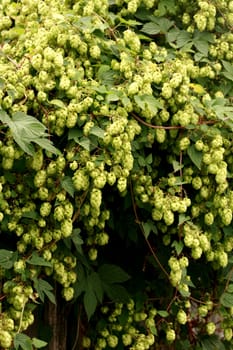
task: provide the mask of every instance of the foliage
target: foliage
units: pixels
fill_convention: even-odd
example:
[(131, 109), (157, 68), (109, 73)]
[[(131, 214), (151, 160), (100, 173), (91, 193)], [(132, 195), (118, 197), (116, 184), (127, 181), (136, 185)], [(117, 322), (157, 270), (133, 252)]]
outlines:
[(233, 307), (232, 258), (233, 242), (232, 235), (233, 191), (232, 187), (233, 165), (232, 147), (233, 131), (232, 83), (233, 77), (233, 2), (226, 0), (156, 0), (61, 0), (2, 0), (0, 6), (0, 271), (0, 349), (30, 349), (46, 347), (46, 341), (26, 335), (35, 318), (37, 304), (56, 303), (60, 290), (64, 302), (71, 306), (83, 305), (79, 315), (75, 314), (77, 324), (82, 323), (85, 334), (79, 334), (67, 348), (116, 349), (161, 349), (227, 350), (232, 348)]

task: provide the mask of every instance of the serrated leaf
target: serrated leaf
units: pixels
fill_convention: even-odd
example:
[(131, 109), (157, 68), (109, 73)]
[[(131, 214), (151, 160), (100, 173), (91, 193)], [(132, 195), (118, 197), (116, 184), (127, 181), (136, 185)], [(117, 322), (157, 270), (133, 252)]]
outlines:
[(0, 266), (5, 269), (9, 269), (13, 267), (15, 260), (16, 262), (17, 256), (17, 252), (10, 251), (5, 249), (0, 249)]
[(220, 300), (221, 305), (223, 305), (225, 307), (232, 307), (233, 305), (233, 294), (226, 292), (225, 292), (221, 295)]
[(55, 295), (50, 291), (46, 289), (45, 291), (44, 289), (44, 292), (47, 297), (51, 302), (51, 303), (56, 304)]
[(125, 288), (121, 285), (116, 284), (106, 285), (108, 284), (103, 284), (105, 294), (106, 293), (108, 297), (108, 298), (115, 302), (121, 302), (125, 303), (129, 301), (130, 297), (130, 296), (126, 288)]
[(174, 161), (172, 163), (174, 173), (175, 172), (179, 171), (185, 166), (182, 164), (179, 163), (181, 162)]
[(189, 43), (190, 43), (190, 42), (192, 38), (191, 39), (191, 34), (184, 30), (180, 30), (178, 34), (176, 40), (176, 44), (177, 48), (181, 48)]
[(91, 151), (91, 147), (92, 148), (90, 139), (86, 137), (82, 137), (81, 139), (76, 141), (78, 144), (88, 151)]
[(182, 252), (184, 245), (182, 241), (173, 241), (172, 246), (173, 247), (174, 247), (177, 254), (178, 255), (180, 255), (181, 251)]
[(203, 157), (202, 152), (196, 150), (196, 149), (194, 145), (190, 145), (192, 146), (189, 146), (187, 152), (191, 160), (196, 166), (200, 171), (201, 169), (202, 157), (202, 155)]
[(100, 266), (98, 270), (98, 273), (102, 281), (109, 284), (116, 283), (121, 283), (126, 281), (130, 279), (130, 276), (120, 267), (116, 265), (110, 264), (104, 264)]
[(151, 113), (156, 114), (159, 108), (162, 108), (161, 102), (153, 96), (151, 95), (138, 95), (134, 96), (135, 103), (143, 110), (147, 109), (147, 108), (149, 109)]
[(23, 218), (27, 218), (31, 219), (38, 220), (40, 217), (38, 213), (39, 212), (33, 211), (26, 211), (28, 212), (23, 212), (22, 216)]
[(8, 114), (4, 111), (0, 109), (0, 120), (9, 127), (12, 133), (14, 140), (24, 152), (30, 154), (28, 155), (33, 155), (34, 151), (34, 147), (33, 147), (32, 143), (37, 143), (40, 147), (44, 148), (52, 153), (58, 154), (61, 152), (54, 147), (49, 139), (47, 139), (46, 127), (39, 121), (35, 117), (30, 116), (23, 112), (16, 112), (12, 114), (12, 118), (10, 118)]
[(164, 318), (168, 317), (169, 315), (169, 313), (165, 310), (159, 310), (158, 309), (157, 314)]
[(63, 101), (58, 99), (54, 99), (50, 101), (49, 102), (49, 103), (57, 107), (61, 108), (65, 108), (66, 107)]
[(225, 350), (225, 347), (223, 343), (219, 337), (220, 336), (213, 335), (211, 336), (205, 337), (205, 338), (201, 340), (201, 342), (202, 350)]
[(106, 96), (106, 103), (109, 103), (119, 101), (120, 97), (119, 94), (118, 94), (114, 92), (109, 92)]
[(87, 316), (87, 317), (89, 321), (91, 317), (94, 313), (96, 309), (97, 305), (97, 299), (95, 294), (93, 290), (88, 288), (84, 295), (84, 306)]
[(80, 137), (84, 136), (83, 135), (83, 131), (81, 129), (75, 128), (73, 128), (69, 130), (68, 135), (68, 140), (72, 140), (72, 139), (76, 142), (78, 142)]
[(39, 339), (34, 337), (33, 339), (32, 337), (32, 343), (34, 347), (38, 349), (38, 348), (42, 348), (46, 346), (48, 343)]
[(101, 303), (103, 299), (103, 289), (101, 280), (98, 274), (99, 273), (93, 272), (88, 276), (87, 281), (87, 282), (90, 288), (92, 288), (92, 289), (96, 296), (97, 300)]
[(227, 61), (221, 60), (223, 61), (221, 61), (225, 70), (232, 75), (233, 75), (233, 65)]
[(1, 90), (5, 88), (5, 80), (2, 78), (0, 78), (0, 88)]
[(201, 40), (198, 40), (194, 41), (194, 44), (195, 48), (205, 56), (209, 55), (208, 54), (209, 45), (208, 42)]
[(14, 344), (15, 350), (18, 350), (20, 348), (24, 350), (33, 350), (32, 341), (29, 336), (26, 335), (22, 333), (16, 333), (15, 337), (14, 338)]
[(54, 147), (52, 143), (49, 139), (43, 138), (34, 138), (33, 141), (34, 143), (38, 144), (41, 148), (46, 150), (52, 153), (52, 154), (61, 155), (61, 153), (55, 146)]
[(33, 252), (31, 257), (29, 257), (31, 258), (26, 260), (28, 264), (39, 266), (43, 266), (52, 267), (52, 266), (51, 262), (50, 262), (46, 260), (42, 257), (41, 257), (35, 252)]
[(40, 278), (38, 279), (34, 279), (34, 286), (42, 302), (44, 302), (44, 299), (45, 295), (47, 296), (52, 303), (56, 304), (55, 296), (54, 295), (51, 291), (53, 288), (48, 282)]
[(143, 32), (150, 35), (155, 35), (159, 33), (160, 33), (161, 30), (158, 24), (153, 22), (149, 22), (145, 24), (144, 24), (141, 30)]
[(80, 247), (83, 243), (83, 241), (80, 235), (81, 230), (79, 228), (75, 228), (77, 229), (74, 229), (71, 236), (70, 237), (73, 243), (74, 244), (77, 251), (80, 251)]
[(190, 220), (190, 216), (186, 216), (185, 214), (181, 213), (180, 215), (179, 213), (179, 218), (178, 225), (181, 225), (185, 222)]
[(104, 130), (97, 126), (93, 126), (90, 131), (90, 134), (94, 135), (102, 139), (103, 139), (105, 135), (105, 131)]
[(72, 197), (74, 197), (75, 188), (74, 187), (72, 179), (70, 176), (65, 176), (61, 181), (61, 185), (64, 190)]
[(149, 220), (147, 221), (142, 223), (143, 231), (144, 229), (145, 238), (149, 238), (148, 237), (151, 231), (152, 232), (157, 233), (157, 229), (153, 222)]
[(99, 92), (102, 93), (107, 93), (107, 91), (105, 85), (109, 86), (113, 86), (115, 81), (115, 75), (116, 73), (112, 70), (111, 70), (110, 66), (106, 65), (101, 65), (97, 73), (97, 76), (101, 83), (104, 84), (104, 88), (102, 87), (103, 92)]

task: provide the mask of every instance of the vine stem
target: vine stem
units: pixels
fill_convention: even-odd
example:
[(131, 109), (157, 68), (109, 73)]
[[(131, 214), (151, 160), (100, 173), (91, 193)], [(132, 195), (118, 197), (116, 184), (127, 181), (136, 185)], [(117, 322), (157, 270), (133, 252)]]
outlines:
[(132, 202), (134, 214), (135, 216), (136, 222), (139, 226), (142, 232), (149, 249), (153, 257), (160, 268), (169, 280), (170, 280), (169, 274), (168, 273), (163, 266), (160, 261), (153, 249), (149, 241), (146, 237), (143, 227), (138, 215), (135, 201), (133, 193), (132, 184), (131, 180), (130, 182), (130, 189)]
[[(134, 113), (132, 113), (132, 116), (142, 124), (148, 127), (155, 129), (175, 130), (179, 129), (180, 130), (186, 130), (187, 128), (187, 127), (179, 125), (170, 126), (158, 125), (154, 125), (145, 121), (139, 117), (139, 116)], [(204, 125), (202, 124), (208, 125), (212, 125), (216, 123), (216, 121), (212, 120), (207, 121), (203, 121), (200, 117), (199, 123), (198, 121), (197, 127), (199, 125)]]

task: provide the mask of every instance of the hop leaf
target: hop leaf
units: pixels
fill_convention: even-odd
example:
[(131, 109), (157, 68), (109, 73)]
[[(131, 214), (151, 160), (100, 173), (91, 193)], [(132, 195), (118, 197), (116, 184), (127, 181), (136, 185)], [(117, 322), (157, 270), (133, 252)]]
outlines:
[(16, 112), (12, 114), (12, 119), (4, 110), (0, 110), (0, 119), (2, 123), (7, 125), (10, 129), (12, 133), (14, 140), (24, 152), (30, 155), (34, 155), (34, 148), (32, 143), (36, 143), (36, 144), (52, 153), (60, 154), (60, 151), (53, 146), (51, 141), (47, 138), (48, 134), (46, 132), (46, 127), (39, 121), (35, 118), (26, 114), (23, 112)]

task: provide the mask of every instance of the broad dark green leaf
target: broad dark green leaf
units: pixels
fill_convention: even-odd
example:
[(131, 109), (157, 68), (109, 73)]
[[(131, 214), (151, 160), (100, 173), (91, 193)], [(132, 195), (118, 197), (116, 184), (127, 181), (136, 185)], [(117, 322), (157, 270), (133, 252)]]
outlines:
[(51, 291), (53, 288), (48, 282), (40, 278), (38, 279), (34, 279), (34, 286), (42, 302), (44, 302), (45, 295), (47, 296), (52, 303), (56, 304), (55, 296), (54, 295)]
[(110, 300), (114, 301), (115, 302), (121, 302), (125, 303), (129, 301), (130, 297), (130, 296), (126, 288), (125, 289), (122, 285), (116, 284), (112, 284), (110, 285), (104, 284), (104, 291)]
[(61, 185), (64, 190), (72, 197), (74, 196), (75, 189), (73, 183), (72, 178), (69, 176), (65, 176), (61, 181)]
[(73, 230), (71, 237), (70, 237), (72, 241), (75, 246), (76, 250), (80, 252), (81, 246), (83, 243), (83, 241), (80, 235), (81, 230), (78, 228), (77, 228)]
[(49, 102), (49, 103), (59, 108), (65, 108), (65, 105), (63, 101), (59, 99), (54, 99), (50, 101)]
[(48, 136), (46, 132), (46, 127), (39, 121), (35, 118), (23, 112), (17, 112), (13, 113), (11, 119), (5, 111), (0, 110), (0, 120), (9, 127), (12, 133), (14, 140), (24, 152), (30, 155), (34, 155), (34, 148), (32, 143), (37, 143), (41, 147), (55, 154), (61, 153), (52, 145), (51, 141), (47, 138)]
[(102, 281), (109, 284), (116, 283), (121, 283), (126, 281), (131, 278), (130, 277), (122, 268), (116, 265), (110, 264), (104, 264), (100, 266), (98, 270), (98, 273)]
[(105, 132), (104, 130), (97, 126), (93, 126), (90, 131), (90, 134), (94, 135), (102, 139), (104, 138)]
[(91, 151), (92, 147), (90, 139), (86, 137), (82, 137), (80, 140), (76, 140), (77, 143), (81, 146), (88, 151)]
[(17, 252), (10, 251), (5, 249), (0, 249), (0, 266), (5, 269), (9, 269), (13, 267), (14, 263), (17, 259)]
[(182, 241), (173, 241), (172, 245), (170, 246), (174, 247), (177, 254), (178, 255), (180, 255), (181, 251), (182, 252), (184, 245)]
[(34, 347), (38, 349), (38, 348), (42, 348), (46, 346), (48, 343), (44, 341), (34, 337), (33, 339), (32, 337), (32, 343)]
[(39, 212), (33, 211), (26, 211), (28, 212), (23, 212), (22, 217), (31, 219), (38, 220), (40, 217), (38, 213)]
[(32, 341), (29, 336), (25, 335), (27, 334), (20, 333), (16, 333), (16, 334), (14, 338), (14, 344), (15, 350), (21, 349), (26, 350), (33, 350)]
[(99, 273), (93, 272), (88, 276), (87, 280), (88, 278), (87, 282), (90, 288), (92, 288), (92, 289), (96, 296), (97, 300), (101, 303), (103, 299), (103, 293), (104, 293), (101, 280), (98, 274)]
[(221, 305), (223, 305), (225, 307), (233, 307), (233, 294), (226, 292), (225, 292), (221, 295), (220, 300)]
[(95, 294), (93, 290), (88, 288), (84, 295), (84, 306), (87, 316), (87, 317), (89, 321), (91, 317), (94, 313), (96, 309), (97, 305), (97, 299)]
[(157, 312), (161, 317), (165, 318), (169, 316), (169, 313), (165, 310), (158, 310)]
[(195, 48), (205, 56), (209, 55), (208, 54), (209, 45), (208, 42), (201, 40), (196, 40), (194, 43)]
[(41, 257), (35, 252), (33, 252), (31, 257), (30, 258), (26, 260), (28, 264), (39, 266), (43, 266), (52, 267), (52, 266), (51, 262), (50, 262), (46, 260), (42, 257)]
[(72, 140), (72, 139), (76, 142), (78, 142), (79, 139), (81, 139), (79, 138), (83, 136), (83, 131), (79, 128), (73, 128), (69, 130), (68, 135), (68, 140)]
[(196, 150), (196, 149), (194, 145), (190, 145), (192, 146), (189, 146), (187, 152), (191, 160), (196, 166), (199, 170), (201, 169), (202, 157), (202, 152)]
[(147, 22), (149, 23), (144, 24), (141, 30), (143, 32), (149, 35), (155, 35), (159, 33), (160, 33), (161, 29), (160, 27), (157, 23), (151, 22)]
[(219, 337), (215, 335), (211, 335), (213, 336), (206, 337), (203, 339), (201, 341), (202, 350), (225, 350), (225, 347), (223, 343)]

